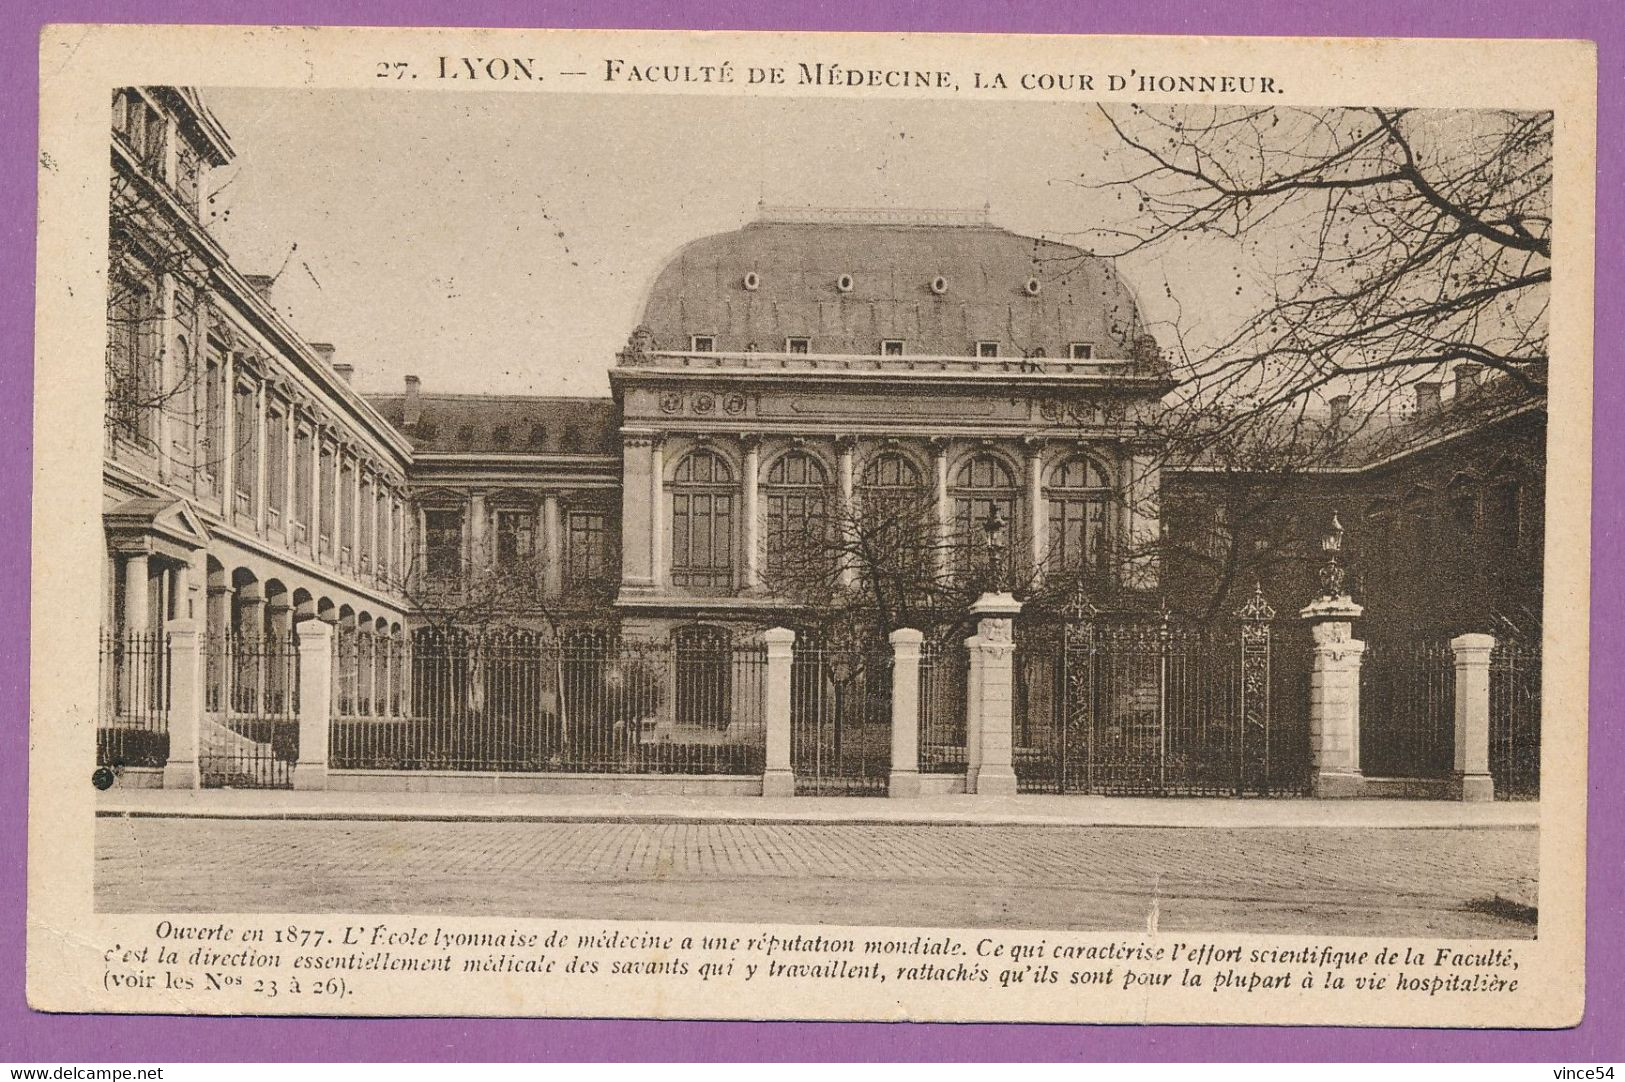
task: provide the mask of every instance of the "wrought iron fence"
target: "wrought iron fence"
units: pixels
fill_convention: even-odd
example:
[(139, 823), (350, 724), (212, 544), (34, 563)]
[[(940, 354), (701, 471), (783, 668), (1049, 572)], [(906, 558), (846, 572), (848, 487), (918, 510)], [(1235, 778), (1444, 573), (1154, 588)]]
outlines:
[(97, 738), (97, 766), (119, 769), (132, 766), (161, 766), (167, 762), (169, 747), (168, 719), (170, 643), (167, 635), (160, 632), (103, 631), (100, 638), (99, 699)]
[(1307, 713), (1284, 692), (1298, 683), (1303, 669), (1292, 662), (1280, 666), (1272, 611), (1260, 594), (1235, 620), (1214, 625), (1196, 625), (1166, 614), (1081, 612), (1063, 622), (1017, 627), (1013, 756), (1019, 789), (1024, 792), (1087, 792), (1122, 795), (1300, 795), (1308, 790)]
[(1536, 799), (1539, 795), (1541, 724), (1542, 653), (1540, 643), (1498, 640), (1491, 654), (1490, 679), (1490, 767), (1497, 797), (1501, 799)]
[(806, 637), (796, 644), (791, 669), (791, 753), (797, 793), (812, 795), (885, 795), (890, 769), (892, 652), (889, 644), (828, 645)]
[(366, 696), (343, 697), (332, 723), (330, 765), (342, 769), (749, 775), (762, 773), (764, 748), (765, 646), (736, 644), (718, 636), (678, 636), (670, 641), (618, 640), (607, 633), (580, 633), (557, 638), (524, 631), (472, 632), (431, 628), (419, 630), (401, 652), (400, 713), (358, 712)]
[(1429, 636), (1368, 641), (1360, 669), (1360, 760), (1362, 773), (1371, 777), (1448, 778), (1454, 767), (1454, 654), (1447, 637)]
[(205, 645), (205, 713), (200, 733), (199, 770), (204, 787), (291, 788), (293, 769), (298, 757), (299, 658), (294, 633), (233, 635), (211, 637)]
[(928, 639), (922, 649), (920, 669), (919, 724), (919, 767), (922, 773), (965, 773), (967, 768), (966, 730), (968, 650), (963, 644)]

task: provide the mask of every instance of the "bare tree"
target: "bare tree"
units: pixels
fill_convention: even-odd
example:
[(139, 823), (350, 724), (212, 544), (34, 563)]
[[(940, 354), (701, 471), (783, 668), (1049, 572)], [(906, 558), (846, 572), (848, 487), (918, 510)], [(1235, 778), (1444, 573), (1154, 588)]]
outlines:
[[(1134, 107), (1101, 109), (1122, 147), (1107, 160), (1128, 163), (1116, 176), (1084, 178), (1086, 187), (1118, 191), (1132, 198), (1131, 216), (1120, 225), (1088, 231), (1093, 255), (1118, 256), (1153, 250), (1172, 256), (1181, 245), (1223, 237), (1259, 268), (1261, 298), (1232, 327), (1191, 343), (1188, 328), (1178, 328), (1175, 370), (1183, 400), (1227, 406), (1226, 428), (1274, 418), (1274, 411), (1339, 389), (1355, 395), (1357, 409), (1382, 409), (1396, 390), (1462, 362), (1486, 366), (1531, 395), (1545, 392), (1551, 244), (1552, 114), (1384, 109)], [(1237, 296), (1252, 300), (1238, 268)]]

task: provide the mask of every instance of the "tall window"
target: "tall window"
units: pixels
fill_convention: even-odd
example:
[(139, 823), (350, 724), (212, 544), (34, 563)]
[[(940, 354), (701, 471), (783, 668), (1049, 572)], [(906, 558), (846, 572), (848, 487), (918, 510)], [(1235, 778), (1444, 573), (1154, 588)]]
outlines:
[(534, 555), (534, 517), (531, 512), (515, 510), (498, 510), (495, 516), (495, 529), (496, 541), (495, 562), (497, 567), (504, 569), (516, 569), (528, 563)]
[(155, 300), (150, 286), (125, 274), (117, 274), (112, 279), (109, 298), (108, 355), (106, 367), (106, 408), (110, 422), (122, 436), (145, 443), (153, 439), (160, 384), (157, 352), (154, 346)]
[(225, 379), (223, 363), (219, 356), (211, 352), (206, 362), (204, 394), (204, 434), (200, 457), (201, 466), (208, 481), (208, 491), (217, 495), (222, 491), (226, 453), (225, 438)]
[(950, 493), (952, 504), (958, 568), (962, 571), (975, 570), (984, 559), (984, 526), (996, 513), (1005, 525), (1004, 554), (1006, 561), (1012, 560), (1016, 549), (1018, 488), (1012, 472), (1004, 462), (992, 454), (982, 453), (972, 457), (961, 466), (955, 475)]
[(286, 505), (287, 481), (287, 423), (284, 414), (276, 410), (268, 410), (266, 415), (267, 451), (266, 473), (267, 479), (267, 506), (268, 520), (274, 525), (279, 525)]
[(1105, 474), (1091, 460), (1076, 456), (1061, 463), (1052, 471), (1046, 493), (1049, 517), (1048, 560), (1055, 570), (1071, 572), (1094, 572), (1103, 569), (1108, 549), (1108, 513), (1110, 490)]
[(372, 513), (375, 517), (378, 534), (378, 542), (375, 548), (377, 555), (377, 572), (382, 577), (388, 577), (392, 560), (391, 545), (385, 542), (386, 536), (392, 538), (393, 534), (388, 532), (392, 524), (390, 518), (390, 491), (381, 484), (377, 488), (374, 507)]
[(320, 492), (319, 496), (320, 518), (319, 550), (323, 554), (331, 555), (335, 536), (336, 496), (338, 481), (337, 459), (334, 446), (324, 443), (320, 451)]
[(607, 549), (606, 516), (599, 511), (569, 511), (567, 519), (566, 572), (568, 582), (572, 585), (583, 585), (604, 580), (607, 576)]
[(339, 515), (339, 525), (338, 534), (341, 551), (346, 558), (352, 556), (355, 540), (355, 487), (354, 483), (355, 469), (353, 462), (346, 460), (340, 464), (338, 484)]
[(358, 543), (357, 562), (359, 567), (364, 570), (370, 567), (375, 529), (375, 506), (373, 492), (373, 480), (369, 477), (363, 477), (359, 483), (358, 506)]
[(312, 521), (312, 474), (314, 447), (312, 430), (300, 426), (295, 437), (295, 444), (293, 488), (293, 519), (307, 531)]
[(1514, 553), (1523, 543), (1519, 485), (1516, 480), (1506, 479), (1495, 482), (1485, 492), (1484, 510), (1485, 524), (1495, 544), (1506, 554)]
[(908, 458), (898, 452), (883, 452), (870, 461), (863, 473), (860, 496), (865, 518), (875, 522), (884, 519), (898, 519), (915, 514), (921, 505), (924, 493), (919, 470)]
[(459, 509), (425, 510), (425, 569), (429, 578), (443, 582), (458, 578), (462, 571), (463, 516)]
[(767, 566), (772, 573), (784, 570), (788, 563), (804, 555), (810, 541), (816, 540), (826, 528), (827, 472), (818, 460), (804, 451), (794, 450), (778, 458), (769, 468), (764, 488), (766, 499), (766, 542)]
[(239, 509), (246, 512), (253, 507), (258, 496), (259, 436), (255, 388), (251, 384), (239, 383), (234, 390), (233, 415), (236, 447), (233, 477)]
[(701, 449), (691, 453), (678, 464), (672, 487), (671, 578), (674, 585), (714, 589), (730, 587), (733, 581), (734, 555), (733, 526), (735, 483), (731, 467), (713, 451)]

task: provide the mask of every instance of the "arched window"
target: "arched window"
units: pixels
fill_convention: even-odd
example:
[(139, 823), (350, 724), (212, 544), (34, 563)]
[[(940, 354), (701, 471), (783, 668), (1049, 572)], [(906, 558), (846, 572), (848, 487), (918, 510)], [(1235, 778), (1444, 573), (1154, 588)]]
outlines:
[(959, 570), (968, 571), (978, 567), (978, 561), (985, 562), (985, 526), (995, 513), (1005, 522), (1004, 558), (1010, 560), (1017, 549), (1018, 520), (1016, 514), (1018, 490), (1014, 476), (1004, 461), (989, 453), (980, 453), (967, 460), (955, 474), (950, 493)]
[(923, 516), (928, 512), (920, 471), (906, 456), (894, 451), (886, 451), (874, 457), (864, 469), (859, 496), (863, 518), (870, 529), (882, 529), (898, 532), (899, 540), (904, 533), (912, 533), (924, 525)]
[(804, 451), (793, 450), (774, 461), (768, 470), (765, 484), (767, 565), (770, 571), (782, 570), (788, 562), (808, 554), (808, 542), (816, 542), (822, 537), (827, 521), (827, 471), (817, 459)]
[(1059, 571), (1099, 571), (1104, 567), (1109, 540), (1108, 514), (1110, 487), (1104, 472), (1091, 460), (1078, 456), (1063, 461), (1052, 471), (1046, 491), (1048, 514), (1048, 560)]
[(733, 472), (726, 461), (710, 450), (701, 449), (692, 452), (679, 462), (673, 479), (671, 505), (671, 580), (674, 585), (713, 589), (727, 589), (732, 585), (734, 568), (734, 516), (735, 482)]

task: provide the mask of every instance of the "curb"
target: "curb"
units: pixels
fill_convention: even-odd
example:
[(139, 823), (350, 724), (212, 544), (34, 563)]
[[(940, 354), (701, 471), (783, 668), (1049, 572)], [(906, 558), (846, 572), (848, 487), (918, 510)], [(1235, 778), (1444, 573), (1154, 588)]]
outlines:
[(929, 826), (960, 827), (995, 826), (1167, 830), (1266, 830), (1289, 831), (1335, 829), (1358, 830), (1387, 829), (1422, 830), (1538, 830), (1538, 823), (1514, 822), (1436, 822), (1351, 820), (1327, 822), (1272, 823), (1156, 823), (1140, 821), (1080, 820), (1010, 816), (973, 817), (917, 814), (889, 817), (867, 816), (759, 815), (730, 813), (641, 812), (623, 813), (585, 812), (474, 812), (327, 810), (115, 808), (97, 808), (96, 818), (214, 820), (517, 823), (552, 824), (575, 823), (608, 823), (645, 825), (711, 823), (760, 826), (783, 825), (820, 826)]

